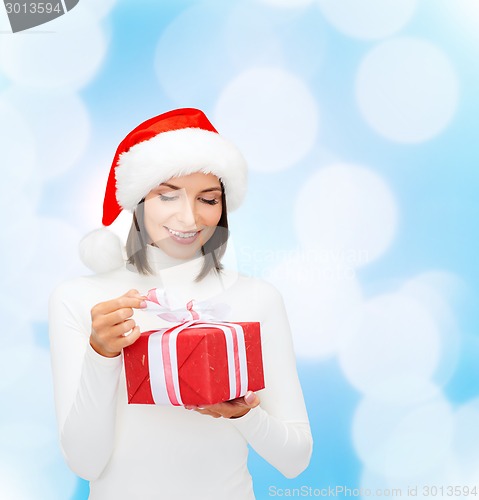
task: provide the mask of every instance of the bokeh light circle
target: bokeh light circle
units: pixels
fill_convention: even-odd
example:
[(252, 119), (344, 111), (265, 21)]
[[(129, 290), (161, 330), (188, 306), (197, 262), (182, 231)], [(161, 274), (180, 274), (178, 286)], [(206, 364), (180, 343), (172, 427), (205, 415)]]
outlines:
[(184, 10), (163, 30), (156, 46), (154, 65), (157, 78), (165, 94), (180, 106), (191, 103), (198, 107), (205, 108), (210, 101), (214, 101), (215, 97), (233, 73), (230, 62), (225, 49), (223, 26), (232, 5), (228, 2), (215, 3), (214, 8), (208, 8), (203, 5), (197, 5)]
[(46, 179), (65, 172), (73, 166), (83, 153), (88, 143), (90, 132), (90, 122), (88, 112), (83, 102), (77, 94), (47, 91), (39, 91), (17, 87), (12, 87), (4, 92), (4, 98), (20, 112), (34, 134), (37, 154), (36, 171), (40, 179)]
[(363, 167), (344, 164), (335, 164), (318, 170), (307, 180), (297, 194), (294, 216), (296, 232), (301, 243), (307, 248), (320, 248), (347, 261), (350, 266), (359, 267), (376, 259), (386, 251), (395, 236), (398, 217), (398, 212), (393, 194), (383, 179), (372, 171)]
[(327, 253), (312, 250), (304, 251), (299, 250), (283, 257), (266, 271), (263, 277), (275, 285), (282, 292), (292, 330), (296, 354), (301, 357), (323, 359), (336, 354), (345, 331), (343, 327), (344, 318), (361, 303), (362, 297), (361, 290), (354, 272), (341, 261), (333, 258)]
[[(3, 278), (6, 282), (10, 279), (18, 279), (18, 274), (34, 260), (36, 246), (41, 235), (38, 225), (38, 217), (36, 213), (36, 200), (31, 199), (21, 191), (15, 196), (15, 200), (3, 205), (0, 211), (0, 224), (2, 228), (2, 244), (0, 248), (0, 257), (4, 263), (8, 263), (3, 272)], [(12, 214), (14, 213), (15, 223), (12, 223)]]
[(404, 37), (386, 41), (373, 48), (363, 59), (358, 70), (356, 81), (356, 93), (358, 105), (364, 118), (375, 131), (391, 140), (403, 143), (419, 143), (434, 137), (444, 129), (452, 119), (457, 107), (459, 93), (457, 76), (447, 56), (436, 46), (428, 41), (410, 37)]
[(251, 169), (263, 172), (273, 172), (283, 170), (299, 162), (313, 147), (317, 137), (319, 122), (319, 117), (316, 100), (304, 82), (294, 75), (279, 68), (255, 68), (243, 72), (227, 85), (219, 97), (215, 110), (215, 122), (223, 135), (233, 139), (245, 156)]
[(355, 450), (367, 468), (388, 478), (400, 479), (425, 473), (438, 465), (448, 453), (451, 445), (454, 430), (452, 409), (450, 404), (441, 394), (432, 399), (415, 405), (390, 404), (370, 398), (365, 398), (360, 402), (353, 419), (352, 437)]
[(2, 118), (0, 125), (0, 148), (2, 152), (2, 181), (0, 184), (0, 201), (2, 209), (6, 209), (20, 194), (29, 183), (34, 176), (34, 169), (36, 158), (36, 141), (32, 129), (22, 115), (13, 105), (9, 103), (5, 97), (5, 92), (0, 95), (0, 114)]
[(17, 33), (13, 36), (4, 36), (0, 45), (0, 69), (14, 82), (21, 85), (39, 88), (61, 89), (62, 91), (81, 88), (92, 79), (100, 67), (107, 49), (107, 42), (103, 30), (87, 10), (81, 9), (72, 9), (72, 11), (48, 23), (51, 32), (43, 33), (39, 36), (32, 36), (28, 33)]
[(392, 35), (402, 29), (412, 17), (416, 9), (417, 0), (316, 0), (322, 13), (329, 22), (337, 29), (344, 34), (358, 39), (377, 39)]
[[(52, 381), (52, 374), (51, 357), (48, 349), (32, 344), (26, 352), (28, 362), (23, 363), (21, 372), (19, 371), (14, 383), (4, 384), (2, 388), (2, 396), (9, 404), (4, 406), (2, 410), (2, 422), (11, 422), (24, 421), (26, 416), (37, 424), (55, 425), (56, 420)], [(25, 342), (17, 343), (17, 351), (20, 353)]]
[[(229, 80), (240, 72), (257, 67), (274, 67), (283, 68), (309, 80), (314, 80), (324, 62), (328, 52), (327, 37), (325, 30), (321, 28), (323, 24), (320, 13), (316, 8), (294, 12), (291, 17), (289, 9), (275, 8), (271, 5), (257, 3), (254, 7), (254, 15), (252, 15), (252, 4), (248, 2), (236, 2), (223, 21), (222, 39), (221, 43), (228, 61), (227, 68), (231, 68)], [(222, 71), (221, 77), (225, 76)]]
[(431, 269), (404, 281), (399, 289), (399, 293), (406, 295), (421, 304), (432, 316), (437, 326), (440, 339), (441, 353), (439, 364), (434, 375), (434, 379), (438, 384), (443, 385), (452, 378), (459, 363), (461, 351), (461, 337), (454, 309), (454, 305), (464, 297), (465, 285), (457, 275), (443, 270)]
[(18, 380), (22, 377), (31, 364), (33, 360), (35, 349), (34, 338), (30, 327), (24, 326), (19, 330), (15, 324), (9, 326), (12, 335), (19, 334), (18, 341), (14, 343), (9, 339), (8, 345), (2, 347), (2, 357), (4, 358), (0, 364), (0, 392), (6, 388), (14, 386)]
[(455, 430), (452, 452), (458, 464), (458, 466), (465, 476), (473, 477), (474, 475), (479, 478), (479, 428), (477, 424), (479, 420), (479, 398), (476, 397), (461, 405), (456, 411), (454, 416)]
[(397, 293), (378, 296), (366, 302), (361, 308), (351, 311), (348, 321), (350, 334), (339, 355), (340, 366), (350, 383), (365, 393), (373, 393), (377, 391), (377, 386), (393, 380), (395, 385), (402, 376), (414, 376), (427, 379), (432, 377), (438, 365), (441, 351), (440, 340), (437, 325), (429, 311), (408, 296)]
[(39, 238), (31, 244), (35, 255), (35, 260), (25, 266), (18, 268), (10, 276), (6, 284), (9, 294), (13, 293), (20, 297), (24, 295), (26, 285), (28, 285), (27, 291), (32, 289), (35, 293), (35, 299), (30, 302), (24, 313), (31, 321), (46, 321), (48, 312), (48, 299), (55, 286), (67, 279), (85, 272), (80, 262), (78, 246), (81, 236), (73, 226), (59, 219), (43, 217), (35, 217)]

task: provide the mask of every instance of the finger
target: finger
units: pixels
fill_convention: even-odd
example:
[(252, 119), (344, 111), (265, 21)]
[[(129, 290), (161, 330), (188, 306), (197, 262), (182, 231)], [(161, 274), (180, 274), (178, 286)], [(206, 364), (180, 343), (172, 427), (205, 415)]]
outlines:
[(220, 411), (213, 411), (212, 408), (221, 406), (221, 404), (217, 404), (219, 405), (207, 405), (201, 406), (189, 405), (185, 405), (184, 408), (188, 410), (194, 410), (198, 412), (198, 413), (214, 415), (222, 416), (222, 415)]
[(145, 299), (141, 296), (123, 296), (113, 300), (113, 304), (111, 304), (114, 310), (125, 308), (135, 308), (137, 309), (146, 307), (146, 303)]
[(253, 408), (259, 405), (260, 401), (258, 396), (253, 391), (249, 391), (245, 394), (244, 399), (245, 405), (250, 408)]
[(227, 405), (224, 404), (226, 403), (217, 403), (219, 404), (210, 405), (206, 405), (197, 407), (193, 407), (193, 409), (198, 410), (203, 410), (218, 414), (223, 414), (227, 409)]
[(129, 307), (125, 307), (106, 314), (102, 316), (102, 320), (109, 325), (116, 325), (121, 323), (132, 317), (134, 312), (133, 308)]
[(211, 411), (223, 414), (232, 414), (242, 408), (253, 408), (259, 405), (260, 401), (258, 396), (252, 391), (248, 391), (245, 396), (213, 405), (204, 406), (205, 408)]
[(121, 345), (118, 349), (118, 341), (130, 335), (136, 326), (135, 322), (132, 320), (128, 320), (122, 324), (102, 330), (92, 330), (92, 336), (96, 344), (101, 346), (110, 352), (118, 352), (122, 347)]
[(107, 314), (95, 316), (92, 320), (92, 326), (95, 331), (100, 332), (106, 329), (110, 329), (115, 326), (123, 324), (126, 321), (133, 315), (133, 308), (124, 308)]
[(125, 341), (124, 339), (125, 345), (124, 343), (123, 347), (126, 347), (133, 344), (140, 337), (141, 333), (140, 328), (139, 326), (135, 326), (131, 331), (130, 333), (126, 332), (128, 333), (124, 336)]
[[(248, 411), (253, 408), (254, 408), (260, 404), (260, 400), (258, 396), (252, 391), (248, 391), (245, 396), (221, 403), (216, 405), (208, 406), (207, 409), (221, 414), (224, 418), (236, 418), (243, 415)], [(247, 410), (245, 413), (245, 409)]]
[(237, 413), (242, 409), (246, 407), (243, 401), (243, 398), (238, 398), (237, 400), (220, 403), (212, 405), (197, 406), (191, 406), (186, 408), (195, 410), (200, 413), (204, 414), (208, 414), (216, 418), (220, 417), (229, 418)]
[(117, 352), (121, 352), (124, 348), (129, 346), (133, 344), (140, 337), (141, 333), (139, 326), (135, 326), (127, 336), (122, 336), (115, 340), (111, 343), (111, 347), (112, 351)]
[(195, 410), (196, 412), (204, 415), (208, 415), (214, 418), (219, 418), (223, 416), (221, 414), (210, 410), (206, 408), (198, 408), (199, 407), (195, 408)]
[(113, 342), (116, 342), (120, 349), (128, 346), (132, 344), (140, 337), (141, 333), (139, 325), (135, 325), (125, 333), (119, 335)]
[(92, 316), (97, 315), (105, 315), (123, 308), (130, 308), (141, 309), (147, 307), (146, 301), (141, 297), (135, 297), (124, 296), (104, 302), (95, 305), (92, 309)]
[(149, 300), (149, 297), (146, 295), (141, 294), (138, 290), (134, 289), (135, 290), (131, 290), (124, 295), (127, 297), (136, 298), (142, 300), (140, 301), (145, 301)]
[[(134, 308), (142, 307), (141, 303), (148, 299), (148, 297), (140, 294), (137, 289), (132, 289), (124, 294), (114, 299), (100, 303), (95, 306), (99, 311), (99, 313), (104, 314), (115, 310), (121, 307), (136, 307)], [(144, 308), (147, 305), (143, 305)]]
[(121, 323), (119, 324), (114, 326), (109, 330), (112, 337), (124, 337), (129, 335), (133, 329), (137, 326), (134, 320), (128, 320)]

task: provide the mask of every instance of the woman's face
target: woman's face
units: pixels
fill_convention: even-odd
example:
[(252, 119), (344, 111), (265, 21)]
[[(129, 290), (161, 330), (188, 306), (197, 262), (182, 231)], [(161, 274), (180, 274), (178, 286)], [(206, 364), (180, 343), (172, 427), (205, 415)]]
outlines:
[(172, 178), (156, 187), (145, 197), (144, 208), (144, 225), (149, 237), (149, 242), (160, 248), (173, 258), (187, 259), (193, 257), (205, 242), (211, 238), (221, 217), (222, 212), (221, 185), (219, 179), (213, 174), (198, 173)]

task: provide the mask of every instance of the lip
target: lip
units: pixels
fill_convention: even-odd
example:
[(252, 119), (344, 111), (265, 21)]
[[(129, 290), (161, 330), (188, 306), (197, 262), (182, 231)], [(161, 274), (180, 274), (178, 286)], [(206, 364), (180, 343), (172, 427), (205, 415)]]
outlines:
[[(183, 245), (187, 245), (192, 243), (197, 240), (201, 232), (201, 230), (197, 230), (196, 234), (194, 236), (187, 238), (182, 238), (175, 235), (170, 232), (170, 228), (164, 226), (168, 233), (171, 239), (176, 242)], [(181, 231), (173, 230), (179, 233), (188, 233), (193, 231)]]

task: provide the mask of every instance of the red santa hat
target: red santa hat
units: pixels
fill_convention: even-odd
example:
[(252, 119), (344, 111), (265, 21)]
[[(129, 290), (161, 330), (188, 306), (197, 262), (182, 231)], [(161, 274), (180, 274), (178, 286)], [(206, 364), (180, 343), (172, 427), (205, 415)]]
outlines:
[[(247, 181), (247, 165), (240, 151), (230, 142), (220, 135), (202, 111), (190, 107), (167, 112), (143, 122), (128, 134), (118, 147), (113, 160), (107, 183), (103, 207), (103, 225), (108, 226), (113, 223), (123, 209), (134, 211), (139, 202), (155, 187), (171, 178), (198, 172), (215, 174), (224, 185), (228, 211), (232, 211), (239, 207), (245, 196)], [(104, 272), (112, 270), (125, 263), (119, 238), (111, 232), (103, 228), (90, 233), (80, 242), (80, 251), (83, 262), (95, 272)]]

